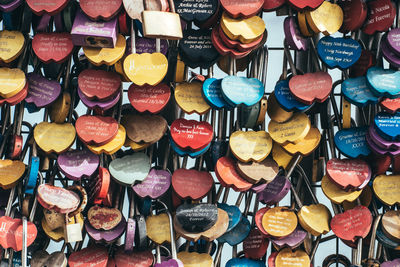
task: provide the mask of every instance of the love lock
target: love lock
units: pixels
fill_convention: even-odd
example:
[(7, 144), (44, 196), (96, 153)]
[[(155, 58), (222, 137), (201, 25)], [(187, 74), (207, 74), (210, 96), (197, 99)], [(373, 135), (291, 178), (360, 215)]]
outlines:
[[(0, 7), (3, 29), (0, 33), (0, 172), (1, 202), (6, 216), (0, 216), (0, 245), (4, 248), (2, 265), (49, 266), (149, 267), (153, 266), (265, 266), (267, 256), (269, 266), (328, 266), (339, 263), (345, 266), (391, 266), (399, 263), (395, 252), (400, 249), (399, 213), (395, 206), (400, 203), (400, 115), (399, 68), (400, 64), (399, 27), (399, 4), (388, 0), (364, 1), (232, 0), (120, 0), (42, 1), (0, 0)], [(316, 262), (320, 244), (333, 238), (340, 239), (354, 251), (352, 261), (340, 254), (329, 255), (321, 262)], [(273, 12), (282, 17), (281, 47), (266, 47), (267, 38), (276, 39), (278, 32), (263, 12)], [(331, 201), (334, 217), (318, 197), (319, 183), (324, 194)], [(328, 69), (340, 69), (342, 77), (334, 81)], [(271, 88), (269, 81), (275, 71), (283, 72)], [(60, 251), (51, 253), (53, 242), (63, 241)], [(226, 260), (226, 242), (232, 247), (232, 256)], [(35, 124), (28, 124), (39, 114), (43, 114)], [(35, 214), (37, 202), (43, 210)], [(362, 244), (370, 250), (363, 254)], [(163, 247), (171, 253), (161, 254)]]

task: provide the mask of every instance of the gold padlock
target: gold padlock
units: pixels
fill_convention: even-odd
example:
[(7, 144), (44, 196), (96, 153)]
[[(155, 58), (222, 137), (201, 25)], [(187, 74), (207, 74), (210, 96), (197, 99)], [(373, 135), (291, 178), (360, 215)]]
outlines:
[[(150, 38), (156, 38), (174, 40), (178, 40), (183, 37), (181, 24), (179, 14), (175, 13), (175, 8), (173, 0), (169, 0), (169, 5), (172, 12), (156, 11), (145, 10), (142, 13), (143, 29), (143, 33), (145, 37)], [(144, 0), (144, 5), (146, 9), (146, 0)]]

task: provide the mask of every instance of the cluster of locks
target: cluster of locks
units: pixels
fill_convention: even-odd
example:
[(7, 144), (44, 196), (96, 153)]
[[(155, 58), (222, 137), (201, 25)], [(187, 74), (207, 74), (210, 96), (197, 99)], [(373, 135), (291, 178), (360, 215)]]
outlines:
[[(0, 0), (2, 30), (0, 34), (0, 204), (0, 240), (2, 264), (10, 266), (55, 267), (67, 266), (129, 267), (217, 267), (314, 266), (400, 266), (400, 70), (400, 3), (382, 0), (79, 0)], [(275, 86), (267, 83), (267, 73), (282, 63), (269, 60), (268, 31), (282, 36), (283, 71)], [(319, 245), (334, 238), (353, 250), (351, 259), (333, 250), (318, 249)], [(267, 11), (283, 17), (281, 27), (273, 28), (263, 16)], [(315, 192), (318, 187), (331, 203), (329, 209)], [(318, 252), (329, 255), (319, 263), (315, 259)], [(226, 243), (232, 247), (232, 257), (223, 248)], [(61, 250), (50, 254), (55, 245), (59, 241)], [(228, 194), (234, 190), (237, 200)]]

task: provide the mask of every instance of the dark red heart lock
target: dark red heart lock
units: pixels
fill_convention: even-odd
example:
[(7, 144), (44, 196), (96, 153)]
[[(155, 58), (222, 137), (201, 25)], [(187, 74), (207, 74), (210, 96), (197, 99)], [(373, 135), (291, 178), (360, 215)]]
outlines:
[(66, 7), (69, 1), (67, 0), (26, 0), (26, 2), (30, 8), (36, 15), (41, 16), (46, 13), (47, 14), (51, 16), (56, 14)]
[(353, 241), (359, 238), (365, 238), (368, 234), (370, 230), (372, 222), (372, 215), (368, 208), (364, 206), (358, 206), (354, 208), (349, 210), (348, 210), (343, 213), (338, 214), (333, 217), (330, 224), (332, 230), (336, 236), (344, 240)]
[(92, 100), (96, 100), (103, 101), (108, 100), (116, 96), (120, 90), (121, 85), (121, 81), (120, 76), (116, 73), (102, 70), (86, 69), (79, 74), (78, 79), (78, 85), (80, 90), (88, 99)]
[(184, 203), (184, 200), (179, 197), (177, 193), (173, 190), (172, 190), (171, 194), (172, 204), (174, 208), (175, 209)]
[(268, 11), (273, 11), (279, 8), (285, 4), (286, 2), (286, 0), (265, 0), (263, 6), (263, 11), (270, 12)]
[(264, 34), (255, 40), (251, 42), (246, 44), (242, 43), (241, 42), (236, 40), (232, 40), (225, 34), (220, 26), (218, 26), (214, 27), (218, 30), (218, 33), (221, 40), (226, 47), (229, 48), (233, 49), (234, 51), (245, 52), (249, 53), (248, 52), (255, 49), (260, 46), (263, 42), (263, 40), (267, 34), (265, 30)]
[(234, 18), (245, 17), (245, 18), (253, 16), (257, 14), (262, 8), (264, 4), (264, 0), (244, 0), (240, 1), (234, 0), (220, 0), (220, 2), (225, 11), (232, 17)]
[(113, 1), (105, 0), (83, 0), (79, 2), (79, 3), (82, 10), (87, 16), (93, 20), (98, 20), (102, 19), (107, 21), (108, 20), (112, 19), (118, 13), (122, 6), (122, 0), (111, 0)]
[(372, 173), (368, 163), (363, 160), (359, 159), (340, 159), (332, 158), (327, 162), (326, 171), (329, 178), (338, 186), (346, 190), (357, 190), (362, 188), (369, 182)]
[(184, 150), (189, 149), (193, 151), (198, 151), (204, 148), (212, 141), (213, 137), (213, 127), (209, 123), (204, 121), (200, 122), (195, 120), (188, 120), (181, 118), (176, 120), (171, 124), (170, 129), (171, 136), (175, 144), (180, 148)]
[(86, 144), (92, 144), (100, 146), (105, 144), (109, 142), (117, 135), (118, 131), (118, 122), (114, 118), (110, 117), (85, 115), (79, 117), (76, 121), (75, 126), (78, 137)]
[(363, 32), (369, 35), (375, 34), (373, 33), (377, 32), (384, 32), (388, 30), (393, 24), (396, 14), (396, 10), (394, 4), (389, 0), (376, 0), (372, 1), (368, 1), (367, 4), (369, 12), (363, 28)]
[(400, 172), (400, 157), (399, 155), (392, 157), (392, 170), (393, 174), (399, 174)]
[(228, 157), (222, 157), (218, 159), (215, 168), (215, 173), (218, 179), (222, 186), (232, 188), (237, 192), (241, 192), (249, 190), (253, 185), (241, 177), (236, 170), (236, 163), (232, 158)]
[(249, 234), (243, 242), (243, 250), (246, 258), (250, 258), (256, 260), (262, 258), (265, 254), (267, 250), (269, 245), (269, 241), (261, 231), (257, 228), (253, 228), (250, 232)]
[(57, 63), (61, 63), (65, 61), (71, 54), (73, 50), (74, 46), (71, 37), (70, 33), (38, 33), (34, 35), (32, 42), (32, 47), (35, 53), (39, 59), (43, 62), (47, 64), (52, 62)]
[(324, 72), (317, 72), (313, 73), (307, 73), (303, 75), (298, 75), (291, 78), (289, 82), (289, 87), (290, 91), (294, 96), (297, 100), (307, 105), (310, 105), (316, 101), (320, 103), (324, 102), (330, 94), (332, 89), (332, 78), (328, 73)]
[[(341, 239), (342, 242), (346, 245), (351, 248), (357, 249), (358, 245), (358, 240), (353, 241)], [(370, 244), (372, 231), (371, 230), (365, 238), (363, 238), (362, 243), (363, 247), (368, 247)]]
[(69, 256), (68, 261), (68, 265), (71, 267), (85, 267), (90, 266), (103, 267), (107, 267), (108, 259), (108, 252), (106, 248), (106, 247), (95, 246), (91, 246), (74, 252)]
[(180, 198), (185, 199), (190, 198), (188, 199), (199, 200), (205, 196), (211, 189), (214, 183), (213, 179), (210, 173), (206, 171), (189, 170), (181, 168), (175, 171), (172, 176), (172, 186), (174, 190)]
[(117, 227), (120, 223), (122, 220), (122, 214), (117, 208), (101, 207), (96, 205), (91, 207), (88, 211), (87, 220), (94, 229), (108, 231), (113, 229)]
[(306, 0), (308, 1), (300, 0), (288, 0), (287, 2), (295, 8), (299, 10), (305, 10), (303, 9), (311, 10), (309, 9), (313, 10), (319, 7), (324, 1), (325, 0)]
[(99, 167), (97, 176), (93, 178), (88, 180), (87, 184), (84, 185), (86, 191), (88, 195), (88, 199), (89, 201), (94, 203), (95, 204), (106, 204), (102, 201), (106, 199), (110, 185), (110, 181), (111, 177), (109, 172), (106, 168), (102, 167)]
[(371, 166), (372, 173), (375, 177), (375, 175), (384, 174), (387, 172), (390, 167), (392, 163), (392, 157), (391, 159), (390, 155), (377, 155), (373, 153), (367, 158), (370, 168)]
[(396, 98), (392, 99), (388, 98), (384, 98), (380, 103), (380, 106), (388, 112), (392, 114), (396, 113), (396, 112), (400, 111), (400, 98)]
[(118, 15), (118, 25), (120, 34), (126, 36), (130, 35), (130, 24), (131, 20), (125, 10), (126, 9), (122, 9), (120, 13)]
[(340, 32), (345, 33), (352, 31), (358, 30), (362, 26), (365, 21), (367, 14), (367, 6), (364, 0), (354, 0), (350, 1), (339, 1), (338, 3), (341, 8), (342, 8), (344, 17), (343, 19), (343, 23), (341, 27)]
[(145, 112), (147, 111), (154, 114), (160, 112), (166, 106), (169, 101), (171, 94), (170, 88), (167, 84), (163, 83), (154, 86), (148, 85), (139, 86), (132, 83), (128, 90), (128, 98), (131, 104), (137, 111), (141, 112)]
[(263, 233), (266, 238), (270, 237), (269, 233), (265, 231), (264, 227), (263, 229), (262, 221), (263, 215), (271, 208), (267, 206), (267, 207), (262, 208), (256, 212), (255, 217), (255, 222), (259, 230)]
[[(0, 219), (0, 245), (4, 248), (11, 248), (17, 251), (21, 251), (23, 244), (22, 244), (23, 226), (22, 219), (14, 219), (10, 217), (6, 216), (2, 216)], [(35, 241), (37, 234), (37, 229), (35, 225), (31, 222), (27, 222), (27, 246), (29, 246)]]
[(123, 249), (124, 248), (119, 248), (115, 255), (115, 262), (117, 267), (148, 267), (152, 266), (154, 259), (154, 257), (151, 251), (147, 250), (143, 251), (135, 251), (131, 253), (125, 253)]
[(366, 75), (366, 73), (368, 69), (376, 64), (376, 61), (375, 56), (371, 51), (363, 49), (361, 53), (361, 55), (357, 62), (352, 66), (350, 68), (350, 77), (357, 77)]
[[(243, 49), (241, 49), (245, 51), (241, 51), (235, 47), (230, 47), (224, 43), (223, 38), (224, 36), (220, 34), (220, 29), (219, 31), (220, 26), (215, 26), (212, 31), (211, 35), (211, 39), (214, 46), (218, 53), (224, 56), (227, 55), (234, 58), (242, 58), (248, 55), (252, 51), (251, 49), (247, 49), (247, 50)], [(249, 46), (244, 45), (240, 47), (242, 48), (247, 47)], [(232, 43), (237, 43), (236, 41), (232, 41)]]

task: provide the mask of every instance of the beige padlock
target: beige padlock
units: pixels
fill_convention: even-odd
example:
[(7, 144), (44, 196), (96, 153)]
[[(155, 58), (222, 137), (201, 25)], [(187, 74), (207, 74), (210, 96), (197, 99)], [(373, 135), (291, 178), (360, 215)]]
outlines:
[(183, 37), (182, 33), (182, 29), (179, 15), (175, 12), (175, 8), (173, 0), (169, 0), (169, 4), (171, 12), (157, 11), (146, 10), (146, 0), (144, 0), (145, 11), (142, 12), (143, 29), (143, 33), (145, 37), (150, 38), (154, 38), (174, 40), (178, 40)]

